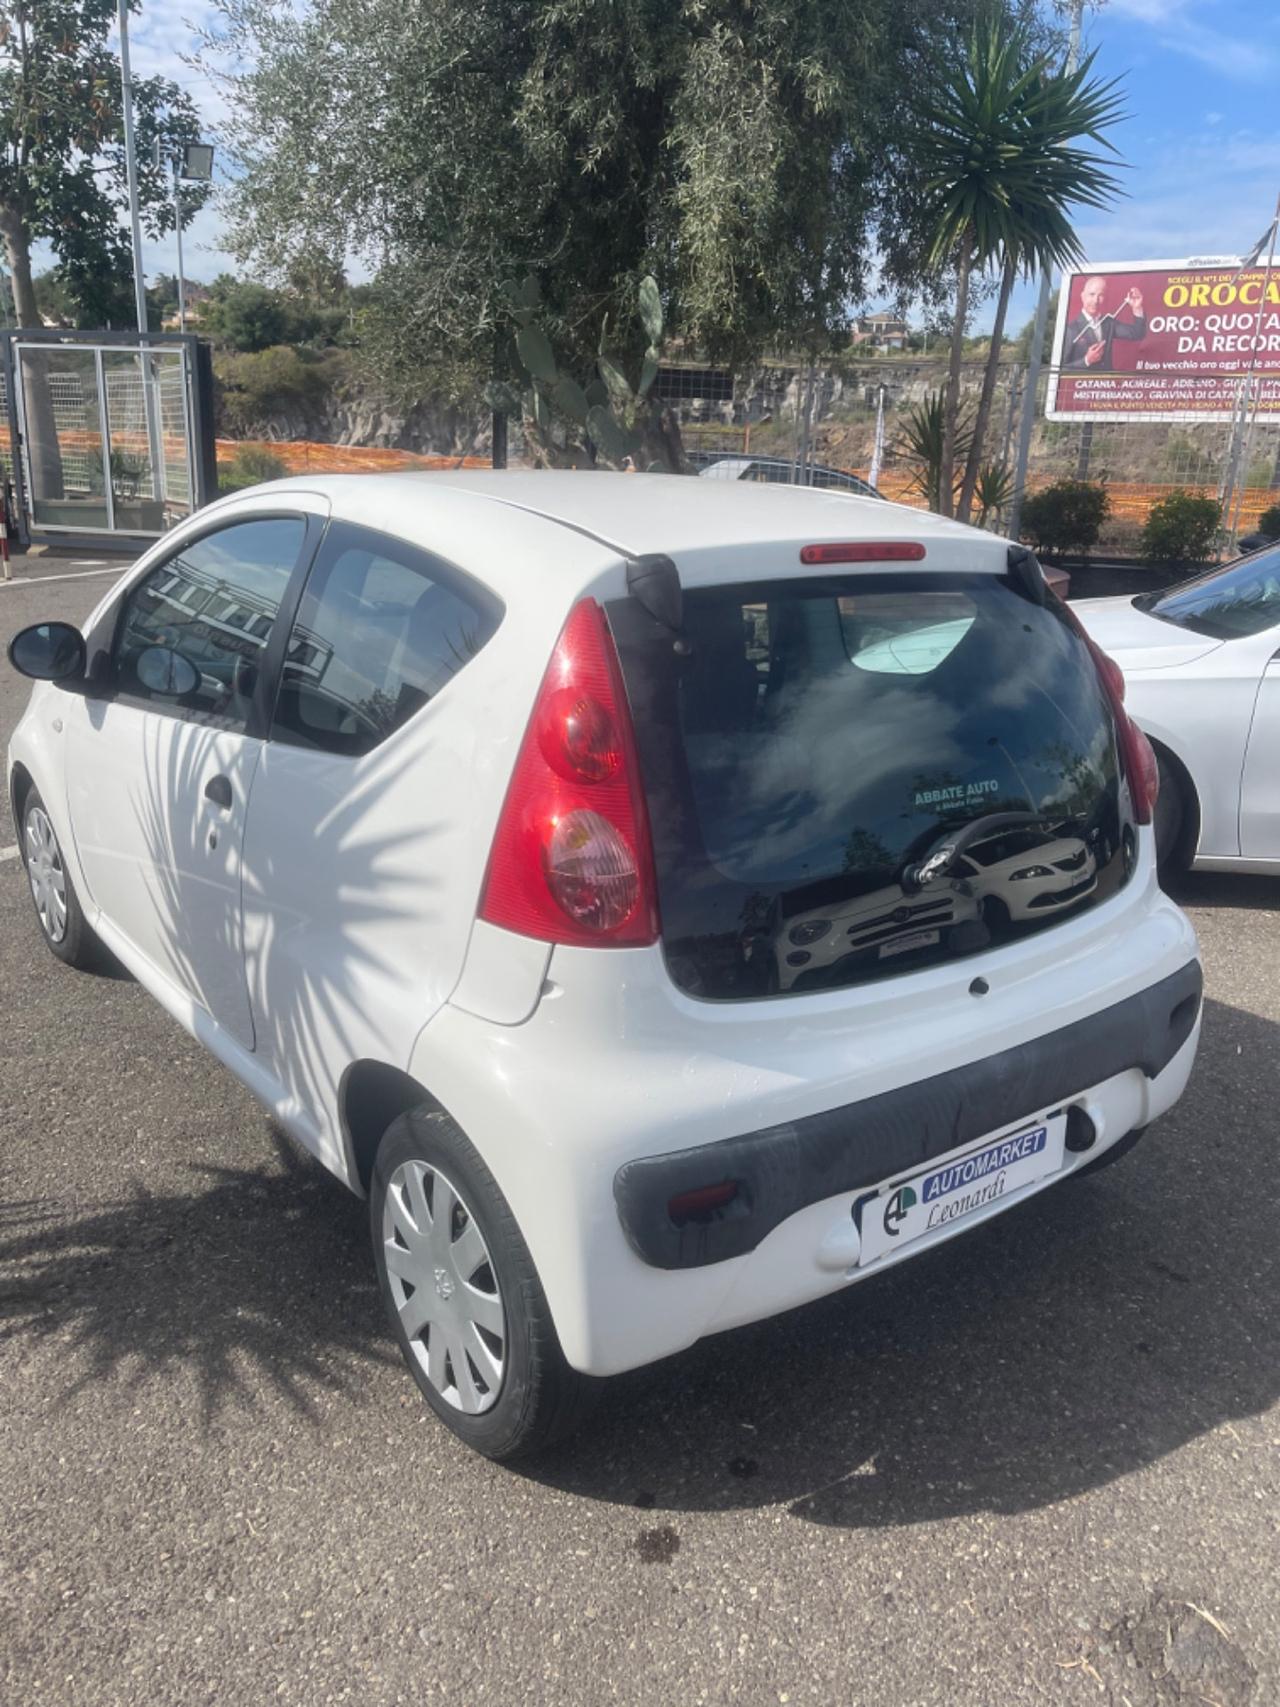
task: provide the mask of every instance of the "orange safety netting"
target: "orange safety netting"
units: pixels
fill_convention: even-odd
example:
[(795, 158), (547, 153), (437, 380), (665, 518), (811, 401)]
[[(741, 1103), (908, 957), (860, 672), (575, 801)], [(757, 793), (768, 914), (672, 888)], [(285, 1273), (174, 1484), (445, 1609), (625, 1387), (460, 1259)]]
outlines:
[(463, 468), (488, 468), (491, 462), (487, 457), (428, 454), (381, 447), (336, 445), (310, 441), (259, 441), (219, 439), (215, 442), (219, 464), (230, 463), (238, 452), (247, 449), (265, 452), (281, 463), (289, 473), (314, 472), (346, 473), (351, 472), (380, 472), (411, 469), (441, 470)]

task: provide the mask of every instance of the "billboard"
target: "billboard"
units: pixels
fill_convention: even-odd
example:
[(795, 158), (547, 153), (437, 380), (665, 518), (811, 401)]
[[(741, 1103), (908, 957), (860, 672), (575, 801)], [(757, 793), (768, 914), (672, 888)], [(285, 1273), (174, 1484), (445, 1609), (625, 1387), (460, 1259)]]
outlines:
[(1263, 266), (1243, 268), (1233, 259), (1101, 263), (1065, 274), (1060, 294), (1046, 409), (1050, 421), (1193, 421), (1230, 416), (1252, 363), (1260, 414), (1280, 417), (1280, 264), (1269, 274)]

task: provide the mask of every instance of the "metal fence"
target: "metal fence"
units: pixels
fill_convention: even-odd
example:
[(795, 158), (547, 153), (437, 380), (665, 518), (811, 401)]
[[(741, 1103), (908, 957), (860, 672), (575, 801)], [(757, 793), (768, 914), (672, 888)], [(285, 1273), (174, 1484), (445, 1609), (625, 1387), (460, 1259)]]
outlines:
[[(924, 506), (924, 467), (908, 446), (908, 422), (946, 383), (946, 366), (938, 360), (903, 356), (853, 361), (811, 370), (792, 362), (767, 363), (751, 375), (738, 375), (732, 404), (693, 398), (676, 403), (686, 446), (692, 450), (797, 460), (808, 440), (809, 461), (867, 476), (872, 459), (881, 391), (886, 421), (879, 487), (887, 497)], [(1137, 552), (1142, 527), (1153, 503), (1179, 489), (1228, 501), (1225, 521), (1247, 534), (1263, 510), (1280, 502), (1280, 418), (1260, 414), (1252, 430), (1239, 417), (1185, 424), (1151, 420), (1055, 423), (1043, 419), (1048, 373), (1037, 386), (1026, 486), (1032, 492), (1065, 477), (1106, 482), (1111, 510), (1098, 550)], [(985, 520), (996, 529), (1006, 524), (1021, 411), (1026, 405), (1026, 367), (1012, 360), (999, 367), (983, 462), (1008, 474), (1008, 496)], [(962, 369), (962, 412), (972, 417), (983, 378), (983, 365), (967, 362)]]

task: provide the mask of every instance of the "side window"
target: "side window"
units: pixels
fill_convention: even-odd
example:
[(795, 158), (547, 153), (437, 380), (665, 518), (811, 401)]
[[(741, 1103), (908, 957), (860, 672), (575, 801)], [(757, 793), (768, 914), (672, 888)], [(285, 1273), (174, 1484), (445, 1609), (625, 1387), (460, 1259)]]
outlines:
[(367, 753), (428, 703), (485, 644), (499, 625), (500, 606), (493, 596), (429, 554), (394, 539), (346, 524), (333, 524), (313, 566), (286, 649), (272, 732), (273, 738), (335, 754), (354, 757)]
[(242, 732), (247, 724), (260, 667), (282, 598), (304, 542), (305, 522), (298, 518), (262, 518), (237, 523), (196, 540), (146, 575), (128, 594), (122, 607), (112, 659), (112, 679), (119, 695), (218, 728)]

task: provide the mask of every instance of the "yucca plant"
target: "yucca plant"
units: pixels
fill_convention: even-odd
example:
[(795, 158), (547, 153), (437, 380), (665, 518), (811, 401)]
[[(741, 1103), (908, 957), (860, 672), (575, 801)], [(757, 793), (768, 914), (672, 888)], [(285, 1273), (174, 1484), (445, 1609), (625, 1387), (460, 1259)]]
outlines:
[[(945, 397), (942, 391), (929, 392), (922, 402), (907, 409), (902, 417), (897, 451), (919, 464), (910, 484), (912, 490), (922, 493), (929, 508), (938, 513), (945, 513), (941, 502), (945, 428)], [(961, 456), (967, 456), (970, 436), (967, 420), (961, 418), (954, 442)]]
[(986, 464), (979, 471), (974, 486), (974, 501), (977, 507), (976, 525), (985, 529), (989, 520), (995, 520), (1007, 507), (1012, 499), (1014, 484), (1012, 472), (1004, 465)]
[(957, 270), (956, 303), (945, 406), (940, 492), (950, 514), (959, 402), (961, 353), (973, 273), (999, 264), (1001, 284), (988, 362), (956, 513), (967, 518), (985, 439), (1009, 296), (1018, 272), (1060, 266), (1081, 258), (1082, 251), (1067, 211), (1074, 205), (1105, 207), (1119, 191), (1106, 156), (1072, 144), (1084, 137), (1115, 153), (1103, 131), (1124, 115), (1117, 81), (1094, 78), (1092, 53), (1073, 71), (1057, 71), (1024, 30), (989, 12), (975, 27), (963, 51), (946, 65), (918, 103), (912, 147), (924, 175), (934, 235), (929, 258), (936, 267), (954, 260)]

